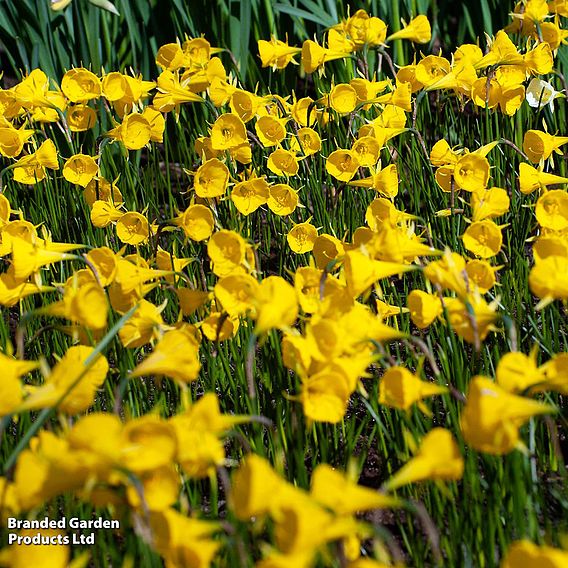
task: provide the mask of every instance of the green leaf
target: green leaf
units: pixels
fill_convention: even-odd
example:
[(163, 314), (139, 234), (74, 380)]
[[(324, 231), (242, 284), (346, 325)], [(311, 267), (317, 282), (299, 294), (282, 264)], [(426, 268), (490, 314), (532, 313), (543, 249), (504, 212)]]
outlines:
[(108, 0), (89, 0), (90, 3), (95, 6), (105, 10), (112, 13), (117, 16), (121, 16), (119, 12), (113, 4)]
[(278, 3), (274, 5), (274, 10), (278, 13), (285, 13), (298, 18), (311, 21), (319, 24), (325, 27), (332, 27), (336, 22), (326, 14), (316, 14), (285, 4)]
[(246, 80), (249, 54), (249, 43), (251, 32), (251, 0), (241, 0), (240, 7), (240, 66), (240, 70), (243, 81)]

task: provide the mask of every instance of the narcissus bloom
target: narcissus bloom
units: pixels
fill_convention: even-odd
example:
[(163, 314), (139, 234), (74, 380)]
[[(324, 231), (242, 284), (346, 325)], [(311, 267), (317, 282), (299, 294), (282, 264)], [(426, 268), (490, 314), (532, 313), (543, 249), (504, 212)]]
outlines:
[(132, 372), (130, 376), (135, 377), (153, 375), (166, 376), (182, 383), (186, 383), (196, 380), (201, 366), (198, 353), (199, 346), (194, 335), (182, 328), (166, 332), (154, 349)]
[(61, 86), (63, 92), (68, 99), (75, 103), (83, 103), (90, 100), (95, 99), (101, 96), (101, 81), (94, 73), (84, 68), (74, 68), (65, 73), (62, 79)]
[(276, 175), (289, 177), (294, 176), (298, 173), (299, 167), (299, 162), (294, 152), (280, 148), (269, 154), (267, 165), (268, 169)]
[(147, 241), (149, 237), (149, 225), (148, 220), (144, 216), (137, 212), (129, 212), (122, 215), (117, 221), (116, 230), (118, 238), (124, 243), (135, 245), (141, 244)]
[(256, 320), (255, 333), (259, 334), (274, 328), (282, 329), (293, 325), (296, 320), (298, 313), (298, 303), (294, 287), (279, 276), (269, 276), (261, 281), (260, 286), (254, 297), (253, 302), (256, 312)]
[(544, 382), (545, 378), (544, 370), (538, 367), (536, 363), (536, 350), (533, 350), (529, 356), (519, 352), (511, 352), (504, 355), (499, 361), (496, 371), (496, 381), (499, 386), (509, 392), (514, 393), (520, 393), (531, 387)]
[(506, 190), (498, 187), (493, 187), (487, 189), (473, 192), (471, 198), (471, 204), (473, 208), (473, 221), (481, 221), (490, 218), (498, 217), (508, 212), (510, 204), (510, 200)]
[(231, 192), (231, 199), (238, 211), (244, 215), (249, 215), (267, 202), (269, 197), (269, 185), (264, 178), (253, 177), (247, 180), (237, 183)]
[(443, 307), (440, 298), (434, 294), (429, 294), (420, 290), (413, 290), (408, 294), (407, 303), (410, 313), (412, 321), (418, 328), (423, 329), (427, 327), (438, 317), (443, 313)]
[(541, 195), (536, 204), (535, 213), (537, 220), (542, 227), (556, 231), (561, 231), (568, 228), (568, 193), (563, 190), (550, 190)]
[(295, 63), (294, 58), (295, 55), (301, 53), (301, 48), (289, 46), (287, 42), (284, 42), (272, 37), (270, 41), (258, 40), (259, 56), (261, 60), (262, 67), (271, 67), (274, 69), (284, 69), (290, 62)]
[(290, 139), (290, 147), (291, 151), (307, 156), (315, 154), (321, 150), (321, 140), (319, 135), (316, 131), (309, 127), (304, 127), (299, 129), (295, 136)]
[(119, 337), (121, 342), (124, 347), (133, 348), (140, 347), (158, 338), (164, 323), (160, 314), (166, 305), (158, 307), (146, 300), (141, 300), (136, 310), (133, 315), (124, 325), (119, 332)]
[(502, 245), (502, 237), (501, 228), (493, 222), (488, 220), (474, 222), (470, 225), (462, 236), (463, 243), (465, 248), (474, 254), (482, 258), (489, 258), (498, 254)]
[(300, 254), (312, 251), (314, 246), (315, 240), (317, 236), (317, 229), (308, 221), (294, 225), (294, 226), (288, 233), (286, 238), (289, 245), (293, 252)]
[(219, 301), (226, 312), (233, 317), (243, 315), (254, 307), (254, 302), (259, 290), (259, 283), (251, 275), (244, 274), (230, 274), (221, 278), (215, 286), (214, 291), (216, 297)]
[(178, 225), (182, 228), (186, 236), (191, 239), (197, 241), (202, 241), (207, 239), (212, 235), (214, 227), (214, 218), (210, 209), (204, 205), (198, 204), (192, 204), (179, 217), (177, 220)]
[(468, 305), (458, 298), (445, 298), (444, 302), (448, 312), (449, 322), (455, 332), (467, 342), (474, 344), (484, 340), (491, 331), (495, 331), (494, 323), (497, 321), (496, 307), (495, 303), (487, 304), (478, 291), (465, 297)]
[(69, 348), (63, 357), (56, 365), (46, 379), (43, 385), (39, 387), (28, 387), (29, 395), (20, 406), (20, 410), (30, 410), (50, 407), (56, 404), (64, 396), (58, 407), (59, 410), (68, 414), (75, 414), (85, 411), (93, 403), (96, 390), (104, 381), (109, 368), (108, 362), (104, 356), (100, 355), (87, 366), (84, 362), (94, 354), (94, 348), (86, 346), (74, 346)]
[(82, 154), (76, 154), (66, 161), (63, 167), (63, 175), (65, 179), (71, 183), (85, 187), (89, 184), (93, 178), (98, 174), (98, 165), (94, 158), (88, 155)]
[(216, 119), (211, 129), (211, 145), (214, 150), (226, 150), (234, 148), (247, 142), (246, 126), (242, 120), (235, 114), (223, 114)]
[(259, 139), (265, 148), (276, 146), (276, 145), (283, 141), (286, 136), (286, 125), (287, 119), (269, 115), (259, 117), (255, 124), (255, 130)]
[(509, 393), (488, 378), (477, 376), (471, 381), (467, 397), (467, 402), (461, 417), (461, 427), (466, 443), (479, 451), (496, 455), (500, 455), (508, 453), (519, 446), (519, 428), (533, 416), (555, 412), (555, 408), (526, 398)]
[(354, 176), (360, 166), (358, 158), (355, 152), (351, 150), (344, 150), (340, 149), (331, 153), (326, 160), (326, 171), (332, 176), (340, 181), (349, 182)]
[(552, 152), (561, 153), (559, 149), (562, 145), (568, 143), (568, 137), (564, 136), (554, 136), (545, 132), (534, 130), (530, 130), (525, 133), (523, 143), (523, 150), (532, 163), (538, 163), (542, 160), (545, 160), (552, 156)]
[(416, 455), (408, 462), (392, 477), (384, 484), (384, 488), (389, 491), (407, 484), (428, 480), (458, 480), (463, 477), (464, 461), (457, 444), (450, 431), (442, 428), (434, 428), (424, 437)]
[(413, 404), (418, 403), (419, 408), (424, 411), (427, 410), (422, 403), (422, 399), (447, 392), (447, 388), (443, 386), (423, 381), (404, 367), (396, 366), (388, 369), (382, 377), (380, 381), (379, 390), (379, 402), (387, 406), (403, 410), (409, 410)]
[(545, 188), (550, 185), (563, 184), (568, 184), (568, 178), (545, 172), (540, 169), (535, 168), (530, 165), (522, 162), (519, 167), (519, 189), (524, 194), (529, 194), (540, 188)]
[(489, 179), (490, 166), (488, 160), (483, 156), (473, 153), (468, 153), (459, 158), (455, 164), (453, 175), (458, 189), (463, 189), (470, 192), (479, 191), (485, 188)]
[(421, 44), (428, 43), (431, 38), (431, 27), (427, 17), (423, 15), (419, 15), (413, 19), (399, 31), (392, 34), (387, 38), (387, 42), (396, 39), (407, 39), (413, 42)]
[(206, 198), (219, 197), (225, 193), (228, 185), (229, 177), (229, 171), (226, 165), (217, 158), (211, 158), (202, 164), (195, 173), (194, 182), (194, 188), (196, 193), (199, 197)]
[(552, 255), (538, 261), (531, 270), (529, 277), (529, 286), (531, 290), (535, 295), (544, 300), (561, 299), (568, 299), (568, 258), (565, 256)]
[(287, 184), (277, 184), (269, 186), (269, 196), (267, 202), (267, 204), (270, 210), (277, 215), (284, 216), (291, 214), (296, 208), (299, 202), (298, 193)]
[(224, 276), (239, 268), (245, 259), (246, 244), (243, 238), (237, 232), (226, 230), (221, 230), (214, 233), (211, 237), (207, 245), (207, 252), (213, 264), (213, 272), (218, 276)]
[(525, 567), (536, 568), (563, 568), (568, 562), (568, 552), (564, 550), (554, 548), (547, 546), (538, 546), (526, 540), (521, 540), (513, 543), (510, 547), (505, 557), (500, 564), (500, 568), (510, 568)]
[(342, 59), (350, 55), (350, 51), (337, 51), (324, 48), (317, 43), (311, 40), (307, 40), (303, 43), (301, 59), (302, 65), (306, 73), (312, 73), (326, 64), (324, 63), (338, 59)]
[(121, 142), (129, 150), (139, 150), (149, 143), (152, 133), (152, 128), (148, 120), (142, 114), (133, 113), (125, 116), (121, 124), (107, 132), (107, 136)]
[(310, 494), (319, 504), (331, 510), (338, 515), (349, 515), (361, 511), (383, 508), (390, 508), (398, 506), (399, 502), (394, 498), (387, 496), (369, 488), (358, 485), (347, 477), (344, 473), (336, 470), (326, 464), (319, 464), (312, 474)]

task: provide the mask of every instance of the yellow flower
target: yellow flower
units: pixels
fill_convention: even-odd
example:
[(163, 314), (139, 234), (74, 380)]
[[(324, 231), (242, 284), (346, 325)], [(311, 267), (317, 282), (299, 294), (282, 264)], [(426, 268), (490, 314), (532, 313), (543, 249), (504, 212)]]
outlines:
[(534, 75), (546, 75), (552, 72), (554, 61), (551, 47), (546, 41), (538, 44), (535, 48), (527, 52), (523, 57), (524, 63), (527, 73)]
[(57, 151), (54, 142), (49, 139), (44, 141), (38, 149), (33, 153), (21, 158), (13, 165), (14, 171), (14, 180), (22, 183), (31, 185), (43, 180), (46, 176), (45, 168), (55, 169), (59, 169), (57, 157)]
[(198, 196), (202, 198), (207, 198), (218, 197), (224, 194), (228, 186), (229, 176), (229, 171), (225, 164), (216, 158), (211, 158), (201, 165), (195, 173), (194, 182), (194, 188)]
[(133, 315), (124, 325), (119, 332), (119, 337), (123, 347), (132, 348), (140, 347), (158, 338), (164, 323), (160, 314), (165, 306), (160, 308), (145, 300), (141, 300), (136, 310)]
[(83, 103), (90, 100), (101, 97), (101, 81), (95, 74), (88, 70), (83, 68), (73, 68), (65, 73), (62, 79), (61, 88), (66, 97), (74, 103)]
[(355, 152), (351, 150), (344, 150), (340, 149), (331, 153), (326, 160), (326, 171), (332, 176), (340, 181), (349, 182), (355, 175), (360, 165), (358, 158)]
[(500, 268), (491, 266), (486, 260), (474, 259), (467, 262), (465, 270), (466, 270), (467, 276), (470, 282), (470, 288), (472, 283), (476, 286), (480, 293), (485, 293), (495, 285), (495, 272)]
[(148, 220), (144, 216), (137, 212), (129, 212), (124, 214), (117, 220), (116, 229), (117, 235), (121, 242), (134, 245), (138, 245), (146, 242), (149, 237), (149, 225)]
[(319, 464), (312, 474), (310, 494), (319, 504), (331, 510), (338, 515), (350, 515), (360, 511), (397, 507), (399, 503), (396, 499), (380, 493), (372, 489), (358, 485), (341, 472), (326, 464)]
[(510, 200), (506, 190), (498, 187), (493, 187), (488, 189), (472, 192), (471, 203), (473, 210), (473, 221), (481, 221), (488, 218), (492, 218), (500, 216), (508, 212), (510, 204)]
[(398, 194), (398, 172), (396, 164), (392, 164), (377, 171), (372, 176), (354, 181), (349, 183), (350, 186), (371, 188), (383, 195), (392, 198)]
[(545, 172), (540, 169), (535, 168), (525, 163), (521, 163), (519, 167), (519, 188), (522, 194), (529, 194), (539, 188), (545, 188), (549, 185), (564, 184), (568, 184), (568, 178)]
[(198, 242), (208, 239), (213, 232), (214, 226), (214, 218), (210, 209), (203, 205), (199, 204), (195, 204), (189, 206), (179, 217), (176, 222), (183, 230), (186, 236), (191, 239)]
[(167, 70), (163, 70), (157, 80), (157, 87), (158, 91), (154, 97), (152, 104), (156, 110), (165, 113), (178, 108), (180, 104), (198, 102), (204, 102), (203, 98), (192, 91), (188, 81), (185, 77), (180, 78), (178, 71), (174, 72)]
[(277, 175), (289, 177), (297, 175), (299, 168), (299, 163), (294, 152), (280, 148), (271, 153), (268, 158), (267, 166), (270, 171)]
[(220, 312), (212, 312), (209, 316), (202, 321), (200, 329), (204, 336), (211, 341), (219, 342), (224, 341), (235, 336), (239, 328), (239, 321), (238, 317), (233, 318), (227, 317), (227, 315)]
[(416, 66), (414, 72), (415, 80), (422, 84), (423, 86), (428, 87), (438, 82), (443, 77), (450, 73), (450, 62), (444, 57), (429, 55), (420, 60)]
[(25, 400), (18, 410), (32, 410), (54, 406), (65, 395), (58, 408), (62, 412), (69, 414), (75, 414), (87, 410), (93, 403), (96, 391), (103, 383), (108, 372), (109, 366), (105, 356), (99, 355), (88, 367), (84, 362), (94, 354), (94, 348), (86, 346), (73, 346), (68, 349), (63, 357), (56, 365), (40, 387), (28, 387), (29, 396)]
[(464, 461), (456, 442), (450, 431), (443, 428), (433, 428), (422, 440), (417, 454), (408, 462), (392, 477), (384, 483), (384, 488), (390, 491), (407, 484), (428, 480), (458, 480), (463, 477)]
[(63, 167), (63, 175), (65, 179), (71, 183), (85, 187), (89, 184), (93, 178), (98, 174), (98, 165), (94, 158), (88, 155), (82, 154), (76, 154), (66, 161)]
[[(68, 568), (71, 554), (69, 545), (64, 544), (64, 538), (68, 538), (63, 531), (52, 529), (25, 529), (18, 532), (18, 536), (29, 540), (30, 544), (15, 544), (0, 550), (0, 563), (4, 566), (10, 566), (14, 568), (22, 568), (26, 566), (36, 566), (40, 568)], [(72, 0), (59, 0), (60, 7), (52, 9), (62, 9)]]
[(265, 515), (279, 502), (281, 491), (285, 485), (285, 481), (273, 470), (268, 461), (251, 452), (232, 476), (231, 507), (238, 519), (245, 521), (254, 517)]
[(199, 345), (193, 334), (183, 328), (167, 331), (150, 354), (129, 374), (131, 378), (151, 375), (166, 376), (182, 383), (188, 383), (197, 379), (200, 371), (200, 363), (198, 351)]
[(337, 259), (343, 255), (345, 251), (342, 241), (331, 235), (323, 234), (317, 237), (314, 242), (314, 246), (312, 252), (317, 267), (321, 269), (325, 269), (331, 261)]
[(431, 36), (431, 27), (427, 17), (423, 15), (419, 15), (413, 19), (401, 30), (390, 35), (387, 39), (388, 42), (394, 39), (407, 39), (413, 42), (422, 44), (430, 42)]
[(370, 288), (374, 283), (383, 278), (406, 272), (414, 269), (417, 267), (407, 264), (377, 260), (372, 259), (361, 250), (352, 250), (345, 253), (344, 261), (344, 271), (349, 293), (353, 298), (356, 298)]
[(56, 316), (63, 317), (86, 328), (94, 330), (104, 330), (107, 324), (108, 306), (107, 299), (103, 289), (95, 280), (93, 274), (89, 271), (85, 271), (85, 281), (80, 281), (78, 272), (69, 278), (65, 286), (63, 300), (45, 307), (46, 313)]
[(375, 166), (380, 156), (381, 145), (375, 136), (362, 136), (352, 145), (352, 150), (357, 155), (360, 165), (364, 167), (371, 167)]
[(244, 123), (236, 114), (223, 114), (217, 118), (211, 129), (211, 145), (214, 150), (225, 150), (234, 148), (247, 142), (246, 128)]
[(495, 330), (494, 323), (497, 319), (495, 303), (487, 304), (480, 295), (479, 291), (464, 299), (469, 303), (469, 307), (461, 300), (457, 298), (444, 298), (445, 305), (448, 312), (449, 322), (454, 331), (468, 343), (475, 344), (485, 339), (489, 332)]
[(420, 290), (413, 290), (408, 294), (407, 303), (410, 313), (412, 321), (418, 328), (423, 329), (427, 327), (438, 317), (443, 313), (443, 307), (439, 297), (433, 294), (429, 294)]
[(479, 191), (485, 188), (489, 179), (490, 166), (486, 157), (473, 153), (468, 153), (459, 158), (455, 164), (453, 173), (457, 189), (463, 189), (470, 192)]
[(103, 228), (107, 226), (112, 222), (119, 220), (124, 214), (125, 212), (115, 207), (110, 201), (96, 200), (92, 205), (90, 216), (91, 221), (94, 227)]
[(491, 65), (495, 66), (500, 65), (523, 65), (523, 57), (518, 51), (514, 44), (504, 30), (499, 30), (490, 46), (490, 51), (475, 64), (475, 69), (481, 69)]
[(74, 105), (70, 105), (67, 109), (67, 122), (70, 130), (74, 132), (82, 132), (90, 129), (94, 127), (97, 121), (97, 114), (95, 110), (84, 104), (76, 104)]
[(340, 84), (335, 86), (334, 86), (329, 95), (329, 104), (331, 108), (340, 114), (347, 114), (353, 112), (357, 106), (358, 100), (357, 93), (351, 85), (347, 84)]
[(277, 215), (284, 216), (291, 214), (295, 210), (298, 205), (299, 200), (297, 192), (287, 184), (276, 184), (269, 187), (269, 196), (267, 202), (267, 204), (270, 210)]
[(465, 248), (474, 254), (482, 258), (489, 258), (498, 254), (502, 245), (502, 237), (501, 228), (492, 221), (485, 220), (474, 222), (470, 225), (462, 236), (462, 240)]
[(529, 356), (519, 352), (511, 352), (504, 355), (499, 361), (496, 371), (496, 381), (499, 386), (508, 392), (513, 393), (523, 392), (529, 388), (544, 382), (545, 378), (544, 369), (538, 367), (536, 363), (536, 357), (537, 351), (533, 350)]
[(225, 311), (232, 317), (243, 315), (254, 307), (254, 301), (259, 291), (259, 283), (251, 276), (247, 274), (230, 274), (221, 278), (215, 286), (214, 290), (215, 296), (219, 301)]
[(261, 60), (262, 67), (271, 67), (274, 69), (284, 69), (290, 62), (295, 63), (294, 56), (302, 51), (301, 48), (293, 47), (289, 46), (287, 42), (281, 41), (272, 36), (270, 41), (258, 40), (258, 44), (259, 56)]
[(315, 240), (317, 236), (317, 229), (308, 221), (294, 225), (294, 226), (288, 233), (286, 237), (289, 245), (293, 252), (300, 254), (306, 253), (313, 250)]
[(414, 403), (418, 403), (419, 408), (425, 412), (429, 413), (421, 401), (424, 398), (442, 394), (447, 392), (447, 388), (443, 386), (421, 380), (415, 375), (405, 368), (398, 366), (388, 368), (381, 379), (379, 387), (379, 403), (394, 408), (405, 410), (409, 410)]
[(253, 302), (256, 312), (256, 320), (255, 333), (260, 334), (274, 328), (280, 329), (292, 326), (296, 320), (298, 313), (298, 303), (294, 287), (279, 276), (269, 276), (261, 281), (260, 285), (254, 296)]
[(542, 227), (557, 231), (561, 231), (568, 228), (568, 193), (563, 190), (551, 190), (545, 192), (539, 198), (536, 204), (535, 213), (537, 220)]
[(548, 546), (538, 546), (526, 540), (520, 540), (512, 543), (501, 563), (499, 568), (513, 568), (525, 566), (533, 568), (563, 568), (568, 562), (568, 552), (564, 550), (558, 549)]
[(302, 382), (301, 400), (306, 418), (311, 421), (334, 423), (340, 422), (345, 414), (349, 397), (351, 393), (349, 379), (340, 368), (327, 368), (306, 378)]
[(318, 133), (310, 127), (304, 127), (299, 129), (295, 136), (290, 139), (290, 151), (297, 153), (303, 153), (303, 155), (307, 156), (315, 154), (321, 150), (321, 140)]
[(542, 131), (534, 130), (530, 130), (525, 133), (523, 143), (523, 150), (531, 162), (536, 163), (549, 158), (553, 152), (560, 153), (559, 147), (568, 143), (568, 137), (554, 136)]
[(125, 116), (122, 123), (109, 131), (106, 135), (121, 142), (128, 150), (137, 150), (143, 148), (150, 141), (152, 134), (152, 128), (148, 120), (143, 115), (134, 113)]
[(259, 117), (255, 124), (255, 130), (260, 140), (264, 147), (271, 147), (276, 145), (283, 141), (286, 136), (286, 130), (285, 126), (288, 119), (283, 119), (269, 115)]
[(307, 40), (303, 43), (301, 59), (303, 68), (306, 73), (312, 73), (323, 66), (327, 62), (338, 59), (342, 59), (350, 55), (350, 51), (336, 51), (324, 48), (312, 40)]
[(550, 413), (555, 411), (554, 407), (512, 394), (508, 393), (488, 378), (477, 376), (471, 381), (467, 397), (467, 402), (461, 416), (461, 428), (466, 443), (476, 450), (486, 453), (497, 455), (502, 455), (508, 453), (520, 445), (518, 429), (534, 415)]
[(39, 239), (35, 242), (31, 243), (19, 237), (12, 237), (11, 241), (12, 251), (12, 264), (13, 276), (20, 281), (39, 271), (41, 267), (65, 260), (71, 260), (77, 257), (68, 253), (67, 255), (66, 251), (77, 249), (84, 245), (76, 244), (58, 243), (46, 242)]
[(269, 194), (269, 186), (264, 178), (258, 178), (254, 177), (236, 184), (231, 192), (231, 199), (240, 213), (247, 215), (255, 211), (262, 205), (268, 202)]
[(246, 244), (243, 238), (237, 232), (226, 230), (220, 230), (213, 234), (207, 244), (207, 252), (213, 264), (213, 270), (214, 274), (221, 277), (229, 274), (241, 266), (245, 259), (246, 248)]
[(553, 299), (568, 299), (568, 257), (552, 255), (542, 259), (533, 266), (529, 275), (529, 285), (530, 289), (535, 295), (544, 300)]
[(83, 195), (91, 208), (97, 199), (101, 201), (107, 201), (114, 205), (118, 205), (122, 204), (124, 200), (119, 188), (118, 187), (115, 182), (108, 182), (105, 178), (98, 176), (90, 181), (85, 188)]

